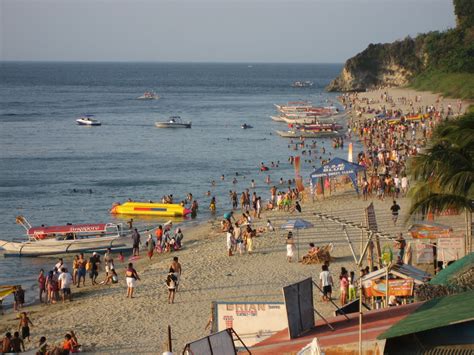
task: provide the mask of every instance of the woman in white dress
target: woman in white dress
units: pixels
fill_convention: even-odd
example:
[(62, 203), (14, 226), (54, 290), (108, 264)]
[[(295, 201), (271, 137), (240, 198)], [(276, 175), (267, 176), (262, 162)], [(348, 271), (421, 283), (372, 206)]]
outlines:
[(286, 242), (287, 254), (287, 261), (291, 263), (294, 256), (295, 246), (292, 234), (292, 232), (289, 232), (287, 238)]

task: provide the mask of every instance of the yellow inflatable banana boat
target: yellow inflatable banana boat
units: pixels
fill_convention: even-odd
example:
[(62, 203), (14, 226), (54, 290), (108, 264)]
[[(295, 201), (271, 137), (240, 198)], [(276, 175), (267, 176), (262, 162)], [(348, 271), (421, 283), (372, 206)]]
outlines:
[(122, 204), (115, 204), (112, 206), (111, 213), (114, 214), (141, 215), (148, 215), (170, 217), (178, 217), (185, 216), (191, 212), (191, 211), (182, 206), (178, 204), (146, 203), (148, 202), (126, 202)]

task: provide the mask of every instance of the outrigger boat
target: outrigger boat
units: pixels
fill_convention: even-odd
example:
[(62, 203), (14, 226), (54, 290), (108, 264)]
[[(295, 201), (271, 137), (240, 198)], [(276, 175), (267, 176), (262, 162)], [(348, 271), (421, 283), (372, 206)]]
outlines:
[(79, 125), (90, 126), (100, 126), (101, 124), (101, 122), (94, 118), (95, 116), (91, 114), (85, 114), (80, 117), (81, 118), (76, 119), (76, 123)]
[(161, 97), (154, 92), (152, 91), (145, 91), (143, 95), (138, 97), (137, 99), (142, 100), (156, 100), (160, 98)]
[(187, 215), (192, 212), (190, 210), (178, 204), (149, 203), (147, 202), (126, 202), (122, 204), (116, 202), (110, 211), (113, 214), (140, 215), (148, 215), (170, 217), (183, 217)]
[(39, 256), (104, 250), (108, 248), (118, 249), (129, 248), (128, 243), (128, 238), (122, 234), (122, 228), (120, 224), (105, 223), (99, 224), (71, 224), (55, 226), (44, 226), (34, 227), (22, 216), (18, 216), (15, 221), (26, 229), (27, 240), (22, 241), (14, 240), (12, 241), (0, 240), (0, 249), (6, 250), (4, 256)]
[(160, 121), (155, 123), (155, 126), (159, 128), (191, 128), (192, 122), (188, 121), (189, 122), (184, 122), (182, 121), (180, 116), (171, 116), (168, 121)]

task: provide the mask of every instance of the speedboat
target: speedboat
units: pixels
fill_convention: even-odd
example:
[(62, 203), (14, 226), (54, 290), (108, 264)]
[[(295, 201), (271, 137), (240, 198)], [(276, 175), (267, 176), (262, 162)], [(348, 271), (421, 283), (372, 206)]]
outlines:
[(44, 226), (34, 227), (22, 216), (18, 216), (15, 221), (24, 227), (26, 231), (27, 240), (0, 240), (0, 249), (5, 250), (5, 256), (38, 256), (95, 251), (100, 250), (104, 250), (108, 248), (119, 249), (129, 248), (129, 237), (122, 234), (123, 227), (119, 224), (106, 223), (98, 224), (72, 224), (53, 226)]
[(155, 122), (155, 126), (159, 128), (191, 128), (192, 123), (191, 121), (185, 122), (181, 120), (180, 116), (171, 116), (168, 121), (161, 121)]
[(245, 123), (243, 124), (242, 124), (241, 128), (244, 129), (249, 129), (254, 127)]
[(81, 118), (76, 119), (76, 123), (79, 125), (90, 126), (100, 126), (101, 124), (101, 122), (94, 118), (95, 116), (91, 114), (85, 114), (80, 117)]
[(137, 99), (142, 100), (156, 100), (160, 98), (161, 97), (154, 92), (152, 91), (145, 91), (143, 95), (138, 97)]
[(179, 204), (154, 203), (150, 202), (137, 202), (129, 201), (121, 204), (119, 203), (114, 203), (109, 213), (115, 214), (138, 215), (150, 215), (154, 216), (175, 217), (180, 217), (185, 216), (192, 212)]

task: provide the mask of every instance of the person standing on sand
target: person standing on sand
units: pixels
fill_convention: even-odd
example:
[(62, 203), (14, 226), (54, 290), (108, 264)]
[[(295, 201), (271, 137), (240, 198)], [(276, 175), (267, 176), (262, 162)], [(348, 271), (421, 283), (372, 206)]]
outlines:
[(99, 272), (98, 273), (100, 261), (100, 257), (97, 252), (93, 252), (92, 256), (89, 260), (90, 265), (89, 276), (93, 285), (97, 285), (97, 279)]
[(78, 260), (77, 281), (76, 285), (79, 289), (81, 279), (82, 277), (83, 283), (83, 287), (85, 286), (86, 270), (86, 261), (83, 253), (81, 253)]
[(176, 279), (175, 291), (177, 292), (178, 291), (178, 287), (179, 285), (182, 272), (182, 268), (181, 265), (178, 260), (178, 257), (174, 257), (169, 269), (171, 273), (171, 270)]
[(327, 264), (323, 264), (322, 267), (322, 271), (319, 276), (320, 280), (320, 285), (323, 291), (322, 300), (325, 302), (329, 302), (327, 301), (331, 300), (332, 290), (333, 280), (331, 275), (329, 272)]
[(72, 273), (73, 281), (74, 286), (77, 282), (77, 278), (78, 266), (79, 255), (75, 255), (73, 261), (73, 275)]
[(162, 251), (162, 245), (163, 229), (162, 225), (159, 225), (155, 232), (156, 240), (156, 248), (157, 252), (161, 253)]
[(228, 256), (232, 256), (233, 255), (232, 253), (234, 241), (233, 231), (233, 227), (232, 226), (227, 230), (226, 235), (226, 244), (227, 248)]
[(151, 234), (151, 232), (148, 236), (146, 243), (147, 251), (147, 255), (150, 261), (152, 259), (155, 247), (155, 243)]
[(62, 272), (58, 278), (58, 282), (59, 282), (62, 295), (62, 299), (63, 303), (65, 302), (65, 298), (68, 297), (70, 302), (72, 300), (71, 285), (73, 284), (73, 280), (72, 275), (68, 272), (66, 268), (63, 267), (61, 270)]
[(126, 278), (127, 288), (127, 298), (134, 298), (133, 295), (137, 280), (141, 280), (140, 279), (137, 272), (133, 267), (133, 263), (129, 263), (125, 274)]
[(291, 263), (294, 256), (295, 245), (292, 237), (292, 233), (291, 230), (288, 234), (286, 242), (287, 256), (287, 260), (290, 264)]
[(134, 228), (132, 235), (133, 247), (133, 256), (139, 256), (139, 249), (141, 242), (141, 238), (137, 228)]
[(177, 285), (177, 280), (175, 274), (172, 269), (170, 269), (166, 280), (166, 284), (168, 289), (168, 302), (169, 304), (173, 304)]
[[(44, 274), (44, 270), (42, 269), (41, 268), (37, 281), (38, 281), (39, 293), (39, 297), (40, 303), (43, 303), (43, 294), (47, 295), (46, 294), (46, 278)], [(45, 300), (46, 302), (46, 299)]]

